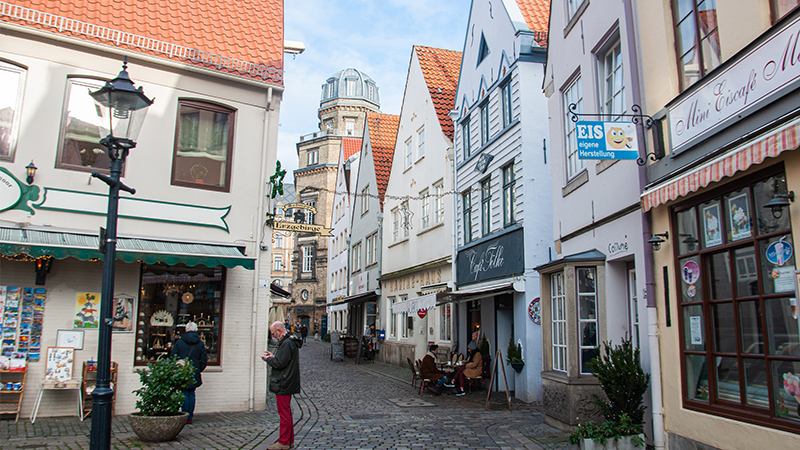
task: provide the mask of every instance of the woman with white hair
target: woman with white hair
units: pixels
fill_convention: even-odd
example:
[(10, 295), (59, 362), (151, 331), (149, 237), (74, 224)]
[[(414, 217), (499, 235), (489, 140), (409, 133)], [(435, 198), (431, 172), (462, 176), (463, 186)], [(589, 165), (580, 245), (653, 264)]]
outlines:
[(185, 331), (181, 337), (175, 344), (171, 352), (171, 356), (176, 355), (181, 359), (186, 359), (192, 362), (195, 369), (195, 382), (185, 387), (183, 391), (184, 399), (182, 411), (189, 414), (187, 423), (191, 424), (193, 420), (193, 414), (195, 407), (195, 391), (202, 383), (201, 372), (207, 367), (207, 356), (206, 349), (197, 331), (198, 329), (197, 324), (193, 322), (188, 322), (185, 327)]

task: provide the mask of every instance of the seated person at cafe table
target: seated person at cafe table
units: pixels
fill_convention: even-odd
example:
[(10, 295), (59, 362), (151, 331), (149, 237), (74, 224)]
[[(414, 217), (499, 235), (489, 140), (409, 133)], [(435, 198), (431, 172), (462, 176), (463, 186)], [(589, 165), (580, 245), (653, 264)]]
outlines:
[(481, 376), (483, 372), (483, 358), (481, 354), (478, 350), (474, 341), (470, 341), (468, 345), (468, 355), (466, 365), (458, 368), (455, 373), (453, 379), (453, 385), (444, 385), (448, 387), (453, 387), (457, 386), (459, 390), (456, 395), (461, 396), (465, 395), (466, 378), (475, 378)]
[(429, 350), (423, 358), (420, 365), (420, 374), (423, 379), (432, 380), (430, 381), (436, 385), (431, 389), (438, 394), (440, 392), (441, 386), (445, 384), (446, 380), (445, 373), (439, 370), (436, 365), (436, 358), (435, 353), (438, 348), (437, 344), (430, 344)]

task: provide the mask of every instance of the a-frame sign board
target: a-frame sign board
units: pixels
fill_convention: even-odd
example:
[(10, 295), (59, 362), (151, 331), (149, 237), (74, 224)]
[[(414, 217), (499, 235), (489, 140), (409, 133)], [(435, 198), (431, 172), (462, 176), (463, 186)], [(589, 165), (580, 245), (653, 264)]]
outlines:
[[(492, 388), (497, 372), (498, 361), (502, 361), (502, 355), (499, 349), (496, 351), (495, 358), (493, 364), (492, 371), (492, 375), (489, 384), (487, 388), (487, 397), (485, 407), (486, 410), (488, 410), (490, 398), (492, 392)], [(508, 387), (506, 375), (504, 365), (500, 364), (502, 372), (504, 384), (508, 405), (509, 411), (512, 411), (512, 406), (511, 399)]]

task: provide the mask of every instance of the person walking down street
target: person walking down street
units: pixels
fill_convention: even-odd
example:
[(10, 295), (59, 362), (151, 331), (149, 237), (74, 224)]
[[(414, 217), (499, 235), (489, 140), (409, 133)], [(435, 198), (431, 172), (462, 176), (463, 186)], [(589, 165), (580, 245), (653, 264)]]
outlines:
[(302, 340), (304, 344), (306, 343), (306, 339), (308, 335), (309, 331), (307, 326), (303, 323), (300, 328), (301, 336), (302, 336)]
[(181, 411), (189, 413), (187, 424), (192, 424), (196, 400), (195, 395), (195, 389), (202, 384), (201, 372), (207, 367), (207, 354), (205, 346), (198, 332), (197, 324), (193, 322), (188, 322), (185, 327), (185, 331), (180, 338), (175, 344), (171, 352), (170, 356), (176, 356), (183, 360), (189, 360), (195, 368), (195, 382), (185, 387), (183, 391), (184, 396), (184, 400)]
[(435, 387), (430, 388), (437, 394), (439, 394), (441, 388), (446, 381), (445, 373), (439, 370), (436, 366), (436, 357), (435, 353), (439, 346), (435, 344), (431, 344), (429, 350), (423, 358), (420, 367), (421, 378), (430, 380), (435, 383)]
[(277, 341), (278, 348), (274, 354), (267, 350), (261, 357), (272, 369), (269, 379), (269, 391), (276, 394), (276, 402), (280, 420), (279, 427), (279, 438), (277, 442), (268, 447), (268, 450), (286, 450), (292, 448), (294, 441), (294, 426), (291, 411), (291, 396), (300, 393), (300, 378), (299, 351), (303, 343), (301, 338), (287, 331), (284, 323), (277, 321), (270, 326), (273, 343)]

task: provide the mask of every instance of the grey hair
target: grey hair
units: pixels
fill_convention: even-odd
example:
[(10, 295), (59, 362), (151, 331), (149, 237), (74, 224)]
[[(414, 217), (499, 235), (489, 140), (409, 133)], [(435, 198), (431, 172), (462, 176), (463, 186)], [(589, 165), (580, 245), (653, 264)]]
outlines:
[(271, 326), (271, 331), (286, 330), (286, 328), (283, 322), (279, 321), (275, 321)]
[(198, 329), (198, 327), (196, 323), (194, 322), (188, 322), (186, 325), (185, 329), (187, 332), (194, 331), (196, 332)]

